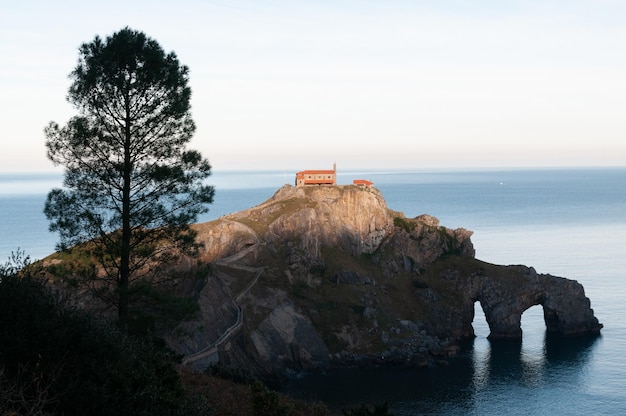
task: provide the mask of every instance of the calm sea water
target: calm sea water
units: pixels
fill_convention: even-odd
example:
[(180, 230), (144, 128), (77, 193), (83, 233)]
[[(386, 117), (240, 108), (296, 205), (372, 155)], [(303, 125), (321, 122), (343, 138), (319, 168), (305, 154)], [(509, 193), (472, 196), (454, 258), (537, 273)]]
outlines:
[[(523, 343), (491, 343), (485, 338), (490, 333), (478, 304), (474, 324), (477, 337), (459, 358), (444, 367), (425, 369), (384, 368), (367, 370), (351, 369), (306, 376), (287, 385), (283, 390), (297, 397), (324, 401), (336, 408), (351, 408), (363, 403), (388, 403), (395, 415), (500, 415), (609, 415), (626, 414), (626, 294), (623, 283), (626, 277), (626, 168), (613, 169), (557, 169), (387, 172), (373, 171), (339, 172), (339, 183), (348, 183), (355, 178), (371, 179), (383, 194), (389, 207), (412, 217), (425, 213), (438, 217), (445, 226), (472, 229), (477, 258), (497, 264), (523, 264), (535, 267), (537, 271), (575, 279), (583, 284), (597, 316), (605, 326), (599, 338), (556, 340), (546, 337), (541, 306), (530, 308), (522, 317)], [(0, 263), (19, 247), (33, 258), (41, 258), (53, 252), (56, 236), (47, 232), (47, 222), (42, 213), (46, 192), (61, 183), (60, 175), (21, 175), (0, 174)], [(270, 197), (283, 183), (293, 183), (293, 172), (218, 172), (210, 179), (217, 189), (215, 202), (200, 222), (255, 205)]]

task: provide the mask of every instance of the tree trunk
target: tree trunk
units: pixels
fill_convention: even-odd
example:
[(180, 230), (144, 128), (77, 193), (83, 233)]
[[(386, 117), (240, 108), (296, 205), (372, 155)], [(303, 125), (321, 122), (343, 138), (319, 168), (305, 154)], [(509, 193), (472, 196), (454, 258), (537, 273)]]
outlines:
[(123, 328), (127, 328), (129, 321), (129, 292), (130, 270), (131, 217), (130, 208), (130, 195), (132, 171), (131, 150), (131, 129), (129, 99), (127, 97), (126, 102), (125, 137), (124, 144), (123, 182), (122, 197), (122, 229), (120, 266), (118, 286), (119, 294), (118, 313), (120, 324)]

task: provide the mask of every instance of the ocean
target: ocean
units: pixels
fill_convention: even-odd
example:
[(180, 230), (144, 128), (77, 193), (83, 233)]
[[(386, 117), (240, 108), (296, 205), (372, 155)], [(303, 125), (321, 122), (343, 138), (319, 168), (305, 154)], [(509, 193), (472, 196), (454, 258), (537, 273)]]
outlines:
[[(479, 304), (473, 324), (477, 337), (448, 365), (425, 369), (382, 368), (333, 370), (320, 374), (308, 374), (284, 386), (282, 390), (295, 397), (323, 401), (335, 409), (349, 409), (361, 405), (387, 403), (394, 415), (613, 415), (626, 413), (626, 389), (622, 383), (626, 378), (626, 294), (623, 283), (626, 277), (626, 168), (561, 168), (557, 169), (491, 169), (391, 171), (338, 171), (338, 183), (350, 183), (354, 178), (369, 179), (381, 191), (389, 207), (410, 217), (426, 213), (439, 218), (442, 225), (452, 228), (462, 227), (474, 231), (472, 238), (478, 259), (497, 264), (522, 264), (533, 267), (538, 271), (577, 280), (584, 286), (596, 315), (604, 327), (600, 337), (555, 340), (546, 336), (541, 306), (531, 308), (522, 315), (522, 343), (492, 343), (486, 339), (489, 331)], [(53, 252), (57, 237), (47, 231), (48, 224), (42, 211), (47, 192), (62, 181), (60, 174), (0, 174), (0, 263), (19, 248), (33, 259), (41, 258)], [(251, 207), (267, 199), (283, 184), (293, 182), (295, 172), (215, 172), (209, 181), (216, 186), (215, 201), (200, 222)]]

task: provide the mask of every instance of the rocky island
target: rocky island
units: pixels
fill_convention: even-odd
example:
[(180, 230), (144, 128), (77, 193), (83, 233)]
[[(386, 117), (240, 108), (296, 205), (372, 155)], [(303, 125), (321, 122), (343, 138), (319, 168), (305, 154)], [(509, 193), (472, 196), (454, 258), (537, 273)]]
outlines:
[(214, 364), (244, 369), (265, 380), (279, 380), (304, 370), (322, 369), (331, 366), (393, 364), (411, 366), (433, 365), (457, 354), (463, 341), (473, 338), (474, 303), (480, 302), (491, 331), (490, 339), (521, 340), (521, 314), (533, 305), (542, 305), (547, 331), (562, 336), (579, 336), (599, 333), (601, 328), (582, 286), (575, 281), (536, 272), (532, 267), (494, 265), (475, 259), (470, 230), (444, 228), (435, 217), (427, 215), (410, 218), (387, 207), (382, 194), (372, 186), (284, 186), (266, 201), (255, 207), (206, 223), (193, 225), (203, 246), (199, 259), (187, 262), (185, 268), (208, 267), (208, 275), (199, 282), (181, 284), (179, 290), (197, 300), (200, 311), (195, 319), (181, 323), (165, 335), (167, 345), (184, 356), (183, 363), (198, 370)]

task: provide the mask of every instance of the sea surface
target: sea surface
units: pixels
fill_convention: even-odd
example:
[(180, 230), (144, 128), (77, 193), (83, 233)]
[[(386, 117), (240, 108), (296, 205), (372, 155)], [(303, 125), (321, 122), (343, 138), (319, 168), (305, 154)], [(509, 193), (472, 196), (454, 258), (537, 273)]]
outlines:
[[(584, 286), (596, 315), (604, 327), (600, 337), (561, 340), (546, 337), (541, 306), (532, 307), (522, 315), (523, 343), (492, 343), (485, 338), (490, 333), (480, 306), (476, 304), (475, 330), (477, 337), (463, 352), (446, 366), (426, 369), (381, 368), (377, 369), (352, 369), (305, 375), (285, 386), (283, 391), (300, 398), (324, 401), (336, 409), (355, 408), (362, 403), (373, 404), (387, 403), (394, 415), (626, 415), (626, 214), (626, 168), (553, 169), (423, 170), (407, 171), (338, 171), (338, 183), (346, 184), (357, 178), (371, 180), (382, 193), (389, 207), (412, 217), (426, 213), (439, 218), (442, 225), (452, 228), (462, 227), (474, 231), (472, 238), (478, 259), (497, 264), (523, 264), (534, 267), (538, 271), (577, 280)], [(19, 248), (33, 259), (40, 259), (53, 252), (57, 237), (47, 231), (48, 223), (42, 212), (47, 191), (62, 184), (60, 174), (0, 174), (0, 264)], [(215, 172), (210, 181), (216, 188), (215, 202), (199, 222), (208, 221), (261, 203), (286, 183), (293, 183), (294, 172)]]

